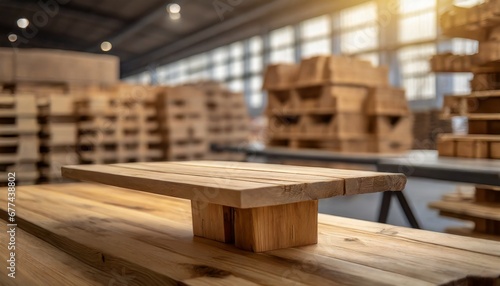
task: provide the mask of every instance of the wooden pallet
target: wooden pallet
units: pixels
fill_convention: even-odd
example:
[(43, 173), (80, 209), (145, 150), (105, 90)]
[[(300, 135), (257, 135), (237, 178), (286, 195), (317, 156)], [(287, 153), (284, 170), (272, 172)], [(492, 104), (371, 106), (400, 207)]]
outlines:
[(161, 137), (156, 109), (156, 97), (158, 92), (155, 88), (146, 86), (137, 86), (121, 84), (112, 88), (86, 91), (90, 96), (80, 98), (78, 105), (79, 123), (79, 151), (82, 161), (89, 163), (136, 162), (161, 160), (163, 156), (161, 149)]
[(299, 73), (299, 66), (295, 64), (276, 64), (272, 65), (268, 65), (265, 72), (264, 78), (263, 89), (270, 91), (274, 91), (287, 90), (296, 83)]
[(67, 164), (71, 164), (71, 162), (78, 162), (78, 158), (76, 153), (77, 135), (75, 100), (74, 96), (70, 94), (60, 94), (50, 93), (46, 94), (40, 93), (37, 96), (38, 118), (41, 127), (40, 138), (40, 145), (41, 159), (39, 164), (41, 181), (50, 182), (58, 182), (63, 181), (60, 172), (60, 167)]
[[(204, 95), (207, 120), (207, 127), (206, 136), (209, 146), (236, 146), (244, 144), (248, 144), (250, 119), (248, 113), (248, 109), (246, 104), (244, 95), (241, 93), (230, 92), (222, 83), (210, 82), (201, 82), (192, 86), (200, 90)], [(225, 160), (234, 160), (239, 161), (243, 158), (241, 154), (237, 155), (231, 152), (224, 152), (220, 151), (216, 152), (209, 150), (206, 155), (206, 158)]]
[[(319, 148), (338, 151), (359, 152), (399, 152), (408, 150), (412, 145), (411, 126), (412, 122), (404, 90), (388, 87), (387, 69), (382, 67), (376, 68), (369, 63), (346, 57), (326, 56), (319, 56), (302, 60), (295, 81), (290, 80), (290, 72), (295, 66), (280, 65), (270, 66), (266, 75), (264, 87), (268, 92), (268, 105), (266, 113), (268, 118), (267, 143), (271, 146), (281, 146), (293, 148)], [(283, 77), (282, 84), (273, 87), (272, 82), (280, 82), (279, 76)]]
[(194, 87), (188, 86), (167, 87), (159, 94), (158, 101), (158, 114), (160, 121), (160, 129), (162, 133), (162, 144), (164, 156), (167, 160), (191, 160), (195, 158), (200, 159), (209, 151), (209, 143), (207, 139), (207, 114), (206, 105), (204, 99), (204, 94)]
[(471, 158), (481, 158), (500, 159), (500, 135), (460, 135), (442, 134), (438, 140), (438, 152), (440, 156)]
[(20, 94), (0, 94), (0, 185), (6, 185), (8, 181), (8, 173), (15, 173), (16, 181), (17, 184), (32, 184), (38, 179), (39, 175), (36, 164), (40, 158), (39, 149), (39, 140), (37, 134), (39, 131), (39, 126), (37, 122), (37, 111), (35, 98), (33, 95), (18, 93)]
[(322, 85), (326, 83), (354, 85), (367, 86), (388, 86), (388, 67), (373, 67), (369, 62), (347, 57), (335, 56), (317, 56), (311, 58), (302, 60), (300, 64), (299, 69), (296, 87), (304, 87)]
[(465, 197), (456, 195), (452, 196), (448, 195), (442, 201), (430, 203), (429, 207), (436, 209), (440, 211), (440, 215), (468, 221), (472, 221), (474, 224), (474, 229), (451, 229), (452, 233), (459, 234), (460, 230), (466, 235), (473, 236), (477, 236), (481, 235), (485, 238), (496, 237), (496, 240), (500, 240), (500, 187), (491, 186), (477, 185), (473, 194), (468, 193)]
[(431, 66), (431, 70), (434, 72), (471, 72), (474, 64), (474, 60), (475, 58), (471, 55), (457, 55), (450, 53), (441, 54), (435, 55), (431, 58), (430, 62)]

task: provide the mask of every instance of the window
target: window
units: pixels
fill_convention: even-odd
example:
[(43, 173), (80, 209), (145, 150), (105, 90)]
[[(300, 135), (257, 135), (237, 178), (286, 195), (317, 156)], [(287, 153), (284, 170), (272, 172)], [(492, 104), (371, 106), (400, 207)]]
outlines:
[(437, 34), (436, 13), (436, 0), (421, 0), (417, 1), (411, 0), (400, 0), (400, 5), (399, 36), (398, 34), (399, 43), (409, 43), (419, 41), (435, 39)]
[(295, 62), (295, 57), (293, 44), (294, 42), (294, 32), (292, 26), (286, 26), (286, 27), (275, 30), (270, 33), (270, 43), (271, 49), (270, 60), (272, 63), (291, 62)]
[(250, 78), (249, 87), (250, 90), (249, 95), (249, 103), (250, 107), (255, 109), (259, 109), (263, 107), (263, 95), (261, 90), (262, 88), (262, 78), (259, 74), (259, 76), (253, 76)]
[(234, 92), (243, 92), (244, 86), (243, 80), (241, 79), (236, 79), (231, 81), (230, 81), (228, 85), (229, 89)]
[(331, 32), (331, 23), (328, 15), (326, 15), (304, 21), (300, 25), (300, 33), (302, 39), (306, 39), (323, 38), (328, 37)]
[(320, 17), (315, 18), (305, 21), (300, 24), (300, 33), (302, 41), (301, 52), (302, 58), (310, 57), (316, 55), (331, 54), (331, 41), (330, 37), (331, 33), (331, 22), (328, 14)]
[(398, 57), (400, 65), (402, 77), (403, 85), (406, 90), (407, 98), (410, 100), (435, 98), (435, 86), (436, 82), (435, 75), (430, 72), (430, 67), (429, 58), (436, 53), (436, 46), (431, 44), (414, 46), (403, 48), (398, 51)]
[(361, 53), (362, 52), (376, 49), (379, 45), (378, 33), (379, 33), (377, 22), (377, 6), (375, 2), (370, 2), (346, 9), (345, 9), (340, 12), (340, 24), (339, 28), (340, 36), (340, 48), (342, 53), (347, 54)]
[(319, 39), (321, 40), (310, 41), (312, 42), (307, 42), (302, 44), (302, 56), (303, 58), (310, 57), (316, 55), (320, 55), (331, 54), (331, 41), (328, 39)]
[(293, 27), (291, 26), (287, 26), (270, 32), (270, 45), (272, 49), (276, 49), (292, 45), (294, 41), (294, 34)]
[(483, 0), (454, 0), (454, 5), (462, 7), (469, 7), (477, 5), (486, 2)]

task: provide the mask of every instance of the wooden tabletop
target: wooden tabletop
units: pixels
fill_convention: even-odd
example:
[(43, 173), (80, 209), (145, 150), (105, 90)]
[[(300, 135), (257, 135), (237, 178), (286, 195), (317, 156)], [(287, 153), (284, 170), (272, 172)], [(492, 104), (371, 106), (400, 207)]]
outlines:
[[(500, 243), (496, 242), (412, 229), (325, 215), (319, 215), (319, 242), (315, 245), (256, 253), (247, 252), (230, 245), (192, 236), (190, 202), (186, 200), (107, 186), (82, 183), (29, 186), (17, 187), (16, 200), (18, 247), (16, 251), (19, 255), (15, 281), (6, 277), (7, 267), (0, 267), (1, 285), (258, 285), (436, 285), (464, 279), (468, 276), (500, 277)], [(0, 212), (2, 219), (6, 219), (7, 196), (0, 196)], [(1, 247), (0, 254), (5, 258), (7, 247)], [(0, 230), (5, 231), (5, 221)], [(5, 187), (0, 193), (7, 194)]]
[(133, 163), (102, 165), (85, 165), (63, 166), (62, 171), (63, 176), (68, 178), (99, 183), (192, 200), (239, 208), (251, 208), (286, 204), (337, 196), (386, 191), (399, 191), (403, 189), (406, 182), (405, 176), (401, 174), (382, 173), (322, 168), (252, 163), (209, 161), (192, 161), (190, 162), (173, 162)]

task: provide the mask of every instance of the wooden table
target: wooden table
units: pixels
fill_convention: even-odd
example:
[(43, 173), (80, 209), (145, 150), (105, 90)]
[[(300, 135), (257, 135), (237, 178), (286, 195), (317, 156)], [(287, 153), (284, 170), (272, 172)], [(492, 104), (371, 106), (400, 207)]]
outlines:
[[(188, 200), (106, 186), (83, 183), (28, 186), (17, 187), (17, 209), (18, 267), (15, 280), (7, 277), (6, 267), (0, 267), (0, 285), (238, 285), (432, 285), (466, 281), (477, 282), (480, 276), (492, 280), (500, 275), (500, 243), (496, 242), (412, 229), (319, 214), (318, 244), (258, 253), (244, 251), (227, 244), (193, 236), (191, 224), (191, 206)], [(2, 219), (6, 219), (7, 196), (0, 196), (0, 212)], [(7, 256), (7, 247), (0, 247), (2, 259)], [(6, 227), (4, 221), (0, 229), (4, 234)], [(5, 187), (0, 193), (6, 194)]]
[(403, 189), (407, 179), (402, 174), (380, 173), (321, 168), (252, 163), (209, 161), (130, 163), (125, 164), (64, 166), (61, 173), (68, 178), (95, 182), (142, 191), (192, 200), (193, 230), (195, 235), (227, 243), (234, 243), (238, 248), (258, 252), (317, 243), (317, 225), (318, 199), (337, 196), (386, 191), (399, 191)]

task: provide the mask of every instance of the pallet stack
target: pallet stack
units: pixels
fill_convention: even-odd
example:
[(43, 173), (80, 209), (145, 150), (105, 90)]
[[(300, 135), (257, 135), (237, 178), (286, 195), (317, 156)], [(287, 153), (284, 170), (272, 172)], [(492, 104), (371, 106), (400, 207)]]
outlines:
[(8, 184), (9, 173), (15, 172), (16, 184), (33, 184), (39, 179), (39, 173), (37, 167), (37, 163), (40, 159), (38, 134), (39, 130), (39, 126), (37, 122), (37, 109), (34, 95), (26, 94), (6, 94), (0, 94), (0, 185), (4, 186)]
[(455, 55), (451, 53), (444, 53), (442, 54), (434, 55), (431, 59), (431, 67), (432, 71), (437, 72), (471, 72), (471, 69), (474, 63), (474, 58), (470, 55)]
[(209, 150), (209, 146), (207, 138), (207, 111), (205, 105), (205, 95), (198, 89), (191, 86), (173, 86), (160, 89), (157, 100), (157, 111), (162, 138), (163, 159), (172, 161), (185, 160), (192, 160), (203, 159)]
[(433, 110), (419, 111), (413, 112), (414, 121), (419, 123), (413, 125), (413, 134), (414, 140), (413, 149), (421, 150), (423, 149), (436, 150), (437, 146), (438, 136), (442, 133), (449, 133), (453, 132), (452, 123), (451, 119), (447, 118), (447, 119), (441, 117), (441, 110), (433, 109)]
[[(500, 91), (497, 79), (500, 78), (500, 53), (498, 53), (500, 35), (499, 12), (500, 2), (496, 0), (491, 0), (470, 8), (453, 7), (441, 16), (441, 24), (445, 34), (450, 36), (471, 38), (479, 40), (478, 53), (471, 56), (473, 65), (470, 70), (475, 74), (470, 86), (472, 91), (469, 95), (453, 96), (447, 96), (444, 101), (443, 116), (466, 116), (468, 120), (468, 135), (443, 134), (438, 140), (438, 152), (442, 156), (469, 158), (479, 158), (500, 159)], [(470, 30), (475, 32), (461, 33), (461, 28)]]
[(438, 210), (441, 216), (450, 217), (475, 223), (473, 228), (464, 227), (458, 228), (448, 228), (445, 232), (456, 234), (488, 239), (496, 240), (500, 241), (500, 187), (487, 186), (477, 185), (472, 192), (468, 192), (454, 193), (445, 195), (441, 201), (431, 203), (429, 207)]
[(412, 119), (403, 90), (390, 87), (388, 83), (388, 69), (381, 67), (373, 67), (370, 63), (346, 57), (328, 56), (320, 56), (303, 60), (299, 66), (287, 64), (272, 65), (267, 68), (264, 84), (269, 99), (267, 112), (269, 123), (267, 136), (269, 146), (280, 146), (294, 148), (315, 148), (346, 152), (381, 152), (388, 153), (405, 151), (411, 149), (412, 141)]
[(156, 90), (151, 87), (126, 85), (122, 84), (108, 89), (91, 88), (84, 92), (79, 98), (77, 106), (79, 137), (78, 141), (80, 160), (84, 163), (111, 163), (157, 161), (162, 158), (161, 145), (161, 136), (158, 131), (159, 130), (155, 107)]
[[(244, 96), (242, 93), (235, 93), (230, 91), (220, 83), (216, 82), (204, 82), (193, 85), (204, 93), (208, 119), (207, 126), (207, 138), (210, 146), (221, 146), (243, 147), (248, 144), (249, 134), (249, 117)], [(213, 150), (209, 150), (204, 159), (218, 160), (241, 161), (245, 159), (245, 154), (232, 152)]]
[[(498, 43), (500, 32), (500, 1), (490, 0), (470, 8), (453, 7), (441, 16), (441, 25), (445, 34), (451, 37), (459, 37), (479, 40), (478, 53), (470, 56), (472, 64), (470, 68), (474, 75), (471, 81), (471, 93), (467, 95), (453, 95), (445, 97), (442, 116), (448, 118), (455, 116), (464, 116), (468, 118), (468, 135), (443, 134), (439, 137), (438, 150), (440, 156), (468, 158), (500, 159), (500, 91), (497, 79), (500, 78), (500, 55), (498, 51)], [(477, 185), (474, 190), (467, 195), (447, 194), (442, 201), (430, 203), (430, 207), (439, 210), (441, 215), (473, 222), (475, 228), (454, 228), (445, 230), (451, 233), (500, 240), (500, 189), (496, 187)]]
[(75, 110), (74, 97), (69, 94), (52, 94), (45, 96), (41, 96), (37, 98), (38, 112), (38, 121), (41, 127), (40, 136), (40, 144), (41, 160), (39, 164), (40, 172), (40, 180), (43, 182), (57, 182), (62, 180), (61, 171), (61, 167), (65, 165), (78, 164), (78, 157), (76, 152), (77, 138), (77, 134)]

